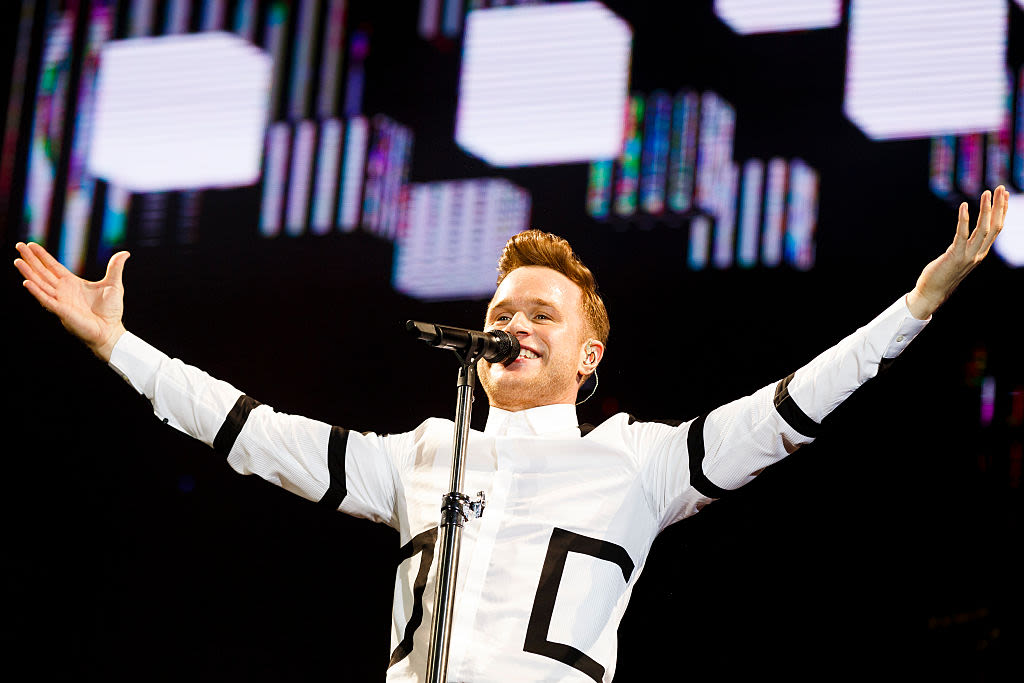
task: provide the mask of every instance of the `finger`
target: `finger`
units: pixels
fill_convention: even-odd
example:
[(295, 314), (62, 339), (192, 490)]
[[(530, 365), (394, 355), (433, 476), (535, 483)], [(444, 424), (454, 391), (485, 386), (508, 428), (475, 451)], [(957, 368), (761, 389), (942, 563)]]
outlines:
[(995, 192), (991, 228), (1001, 230), (1004, 222), (1009, 200), (1009, 192), (1003, 186), (999, 186)]
[(28, 246), (37, 257), (46, 267), (50, 271), (58, 277), (62, 277), (72, 273), (66, 268), (43, 247), (36, 243), (29, 243)]
[(992, 216), (988, 232), (985, 236), (980, 248), (979, 253), (982, 257), (985, 255), (996, 238), (1003, 228), (1009, 199), (1009, 194), (1002, 185), (996, 189)]
[(122, 285), (122, 279), (125, 262), (130, 257), (130, 253), (126, 251), (122, 251), (113, 255), (108, 263), (106, 274), (104, 278), (104, 282), (110, 284)]
[(52, 286), (56, 286), (58, 278), (55, 274), (51, 273), (47, 267), (42, 263), (30, 246), (23, 243), (18, 243), (16, 247), (27, 266), (37, 273), (39, 277)]
[(46, 293), (37, 283), (31, 280), (25, 280), (23, 284), (24, 286), (44, 308), (52, 313), (56, 313), (57, 301)]
[(967, 202), (961, 202), (958, 213), (958, 220), (954, 242), (954, 246), (961, 246), (965, 245), (969, 237), (969, 220), (970, 222), (969, 208)]
[(26, 281), (30, 281), (34, 283), (50, 297), (56, 297), (56, 290), (54, 286), (50, 284), (41, 276), (35, 271), (23, 260), (19, 258), (15, 260), (14, 264)]
[(968, 254), (973, 255), (979, 252), (990, 229), (992, 210), (992, 193), (987, 190), (981, 194), (979, 215), (975, 229), (968, 241)]

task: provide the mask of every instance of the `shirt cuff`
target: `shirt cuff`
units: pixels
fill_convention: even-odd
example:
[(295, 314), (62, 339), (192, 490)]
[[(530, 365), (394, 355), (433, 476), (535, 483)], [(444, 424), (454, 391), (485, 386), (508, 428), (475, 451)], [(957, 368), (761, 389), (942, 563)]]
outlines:
[(882, 357), (888, 359), (893, 359), (900, 355), (906, 347), (927, 325), (931, 321), (932, 317), (922, 320), (918, 319), (909, 311), (906, 294), (892, 305), (886, 313), (893, 315), (893, 320), (898, 324), (887, 345)]
[(151, 399), (153, 398), (156, 373), (162, 361), (166, 358), (165, 354), (133, 334), (126, 331), (120, 338), (112, 350), (108, 365), (137, 391)]

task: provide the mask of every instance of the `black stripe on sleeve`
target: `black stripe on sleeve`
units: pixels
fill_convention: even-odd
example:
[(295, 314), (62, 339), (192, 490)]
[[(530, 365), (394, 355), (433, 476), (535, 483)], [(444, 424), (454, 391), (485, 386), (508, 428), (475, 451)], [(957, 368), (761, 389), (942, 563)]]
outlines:
[(690, 425), (687, 436), (687, 447), (689, 460), (690, 480), (694, 488), (703, 495), (710, 498), (721, 498), (731, 492), (721, 488), (710, 481), (704, 473), (702, 465), (705, 455), (705, 446), (703, 430), (707, 415), (696, 418)]
[(328, 470), (330, 479), (328, 488), (317, 503), (335, 510), (339, 507), (346, 495), (345, 455), (347, 446), (348, 430), (335, 426), (331, 428), (328, 444), (327, 457)]
[(632, 424), (636, 422), (653, 422), (667, 425), (672, 427), (676, 427), (682, 424), (683, 421), (671, 419), (649, 420), (639, 420), (631, 414), (627, 414), (628, 418), (628, 424)]
[(792, 373), (778, 383), (774, 397), (774, 406), (782, 418), (795, 430), (806, 437), (813, 438), (817, 437), (821, 430), (821, 425), (813, 420), (797, 405), (788, 391), (788, 387), (795, 374)]
[(262, 404), (252, 398), (244, 394), (239, 397), (222, 424), (213, 442), (213, 448), (219, 453), (226, 457), (230, 452), (251, 411)]

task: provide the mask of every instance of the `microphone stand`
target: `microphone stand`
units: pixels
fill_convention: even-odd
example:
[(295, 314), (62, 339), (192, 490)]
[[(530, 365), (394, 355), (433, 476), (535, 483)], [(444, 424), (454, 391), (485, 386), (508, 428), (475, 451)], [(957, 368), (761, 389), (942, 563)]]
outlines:
[(471, 500), (462, 491), (474, 388), (476, 380), (476, 363), (482, 353), (474, 345), (463, 355), (454, 351), (461, 364), (458, 373), (453, 456), (449, 492), (442, 496), (441, 518), (439, 536), (441, 552), (437, 573), (437, 584), (431, 627), (426, 679), (428, 683), (446, 683), (454, 599), (463, 524), (471, 515), (481, 517), (485, 503), (483, 491), (479, 492), (476, 500)]

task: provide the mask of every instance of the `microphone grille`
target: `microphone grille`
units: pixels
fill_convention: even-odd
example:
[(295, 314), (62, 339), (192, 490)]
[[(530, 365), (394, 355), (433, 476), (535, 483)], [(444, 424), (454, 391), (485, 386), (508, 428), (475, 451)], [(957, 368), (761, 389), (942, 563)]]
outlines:
[(497, 340), (498, 344), (495, 356), (491, 361), (503, 363), (516, 358), (520, 352), (520, 344), (517, 338), (502, 330), (494, 330), (493, 334)]

